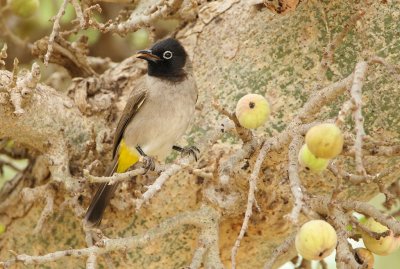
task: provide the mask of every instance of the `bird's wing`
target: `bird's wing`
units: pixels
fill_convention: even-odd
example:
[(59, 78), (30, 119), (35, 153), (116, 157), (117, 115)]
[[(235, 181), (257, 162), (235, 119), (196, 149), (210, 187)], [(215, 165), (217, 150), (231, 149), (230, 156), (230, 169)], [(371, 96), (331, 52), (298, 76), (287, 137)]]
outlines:
[(126, 128), (129, 123), (139, 110), (145, 101), (147, 96), (147, 89), (142, 81), (132, 92), (129, 97), (120, 119), (118, 123), (116, 131), (114, 136), (113, 153), (113, 159), (115, 156), (121, 140), (123, 137), (124, 132)]
[[(110, 176), (116, 171), (118, 164), (118, 157), (116, 155), (120, 142), (123, 137), (124, 132), (126, 127), (139, 110), (141, 106), (145, 101), (147, 94), (147, 90), (143, 83), (139, 83), (138, 87), (133, 90), (130, 95), (121, 117), (118, 123), (116, 131), (114, 136), (113, 157), (113, 161), (112, 165), (108, 168), (106, 172), (106, 176)], [(85, 217), (87, 225), (92, 226), (97, 225), (101, 222), (104, 211), (109, 202), (118, 186), (118, 182), (111, 185), (107, 183), (102, 183), (99, 187), (96, 193), (92, 199), (89, 207), (86, 213)]]

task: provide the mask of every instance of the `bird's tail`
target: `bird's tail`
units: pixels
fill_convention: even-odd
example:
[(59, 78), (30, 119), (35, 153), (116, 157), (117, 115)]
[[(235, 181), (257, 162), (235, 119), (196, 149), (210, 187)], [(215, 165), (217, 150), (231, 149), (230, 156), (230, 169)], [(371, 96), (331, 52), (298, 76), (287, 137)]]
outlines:
[[(99, 225), (102, 219), (104, 212), (118, 185), (118, 182), (111, 185), (107, 183), (102, 183), (99, 187), (96, 193), (92, 199), (91, 203), (87, 211), (85, 216), (86, 224), (89, 227)], [(125, 172), (133, 165), (139, 160), (140, 155), (136, 150), (132, 151), (125, 143), (123, 139), (122, 139), (118, 148), (118, 154), (115, 155), (113, 162), (109, 169), (106, 172), (106, 176), (112, 176), (115, 172), (120, 173)]]
[[(89, 228), (100, 224), (105, 210), (109, 202), (118, 186), (118, 182), (111, 185), (107, 183), (102, 183), (98, 188), (96, 193), (92, 199), (89, 207), (87, 210), (85, 217), (86, 224)], [(116, 170), (118, 162), (118, 158), (115, 158), (113, 165), (107, 170), (106, 176), (111, 176)]]

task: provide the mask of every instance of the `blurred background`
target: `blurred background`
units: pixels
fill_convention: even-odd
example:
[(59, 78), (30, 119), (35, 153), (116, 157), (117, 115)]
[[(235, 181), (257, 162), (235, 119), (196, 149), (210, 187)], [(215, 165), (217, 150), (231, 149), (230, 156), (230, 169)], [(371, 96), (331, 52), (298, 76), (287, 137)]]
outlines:
[[(30, 65), (35, 59), (31, 52), (32, 44), (36, 41), (50, 34), (53, 26), (52, 19), (58, 11), (63, 1), (64, 0), (0, 0), (0, 49), (6, 42), (8, 46), (6, 64), (7, 70), (12, 67), (13, 60), (16, 56), (22, 65)], [(116, 63), (132, 55), (138, 50), (146, 48), (155, 40), (163, 37), (173, 32), (179, 25), (179, 19), (161, 19), (156, 21), (150, 30), (146, 29), (140, 29), (135, 32), (122, 37), (120, 35), (108, 33), (102, 33), (96, 29), (81, 30), (76, 33), (67, 34), (66, 39), (71, 42), (75, 41), (83, 35), (88, 36), (89, 55), (93, 56), (109, 58)], [(134, 8), (135, 4), (104, 3), (99, 1), (101, 13), (94, 11), (96, 19), (100, 22), (105, 22), (110, 19), (122, 16)], [(74, 9), (72, 5), (68, 3), (65, 14), (61, 17), (61, 30), (66, 32), (72, 28), (77, 23)], [(49, 75), (53, 73), (54, 66), (46, 68), (42, 67), (42, 80), (46, 80)]]

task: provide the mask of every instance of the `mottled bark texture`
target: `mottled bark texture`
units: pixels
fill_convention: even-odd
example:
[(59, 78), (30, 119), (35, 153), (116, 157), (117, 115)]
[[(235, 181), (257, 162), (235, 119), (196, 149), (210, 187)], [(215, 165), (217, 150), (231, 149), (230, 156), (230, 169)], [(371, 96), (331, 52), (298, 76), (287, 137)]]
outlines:
[[(202, 154), (198, 164), (183, 165), (139, 211), (135, 212), (135, 201), (158, 176), (152, 173), (124, 183), (105, 215), (101, 228), (107, 237), (114, 238), (139, 235), (180, 213), (194, 211), (205, 205), (216, 210), (219, 220), (218, 230), (220, 257), (226, 268), (231, 267), (231, 251), (242, 225), (248, 197), (249, 181), (263, 140), (283, 132), (289, 126), (287, 137), (272, 142), (256, 176), (255, 197), (256, 203), (236, 257), (237, 269), (262, 268), (282, 242), (295, 231), (296, 226), (288, 217), (294, 205), (289, 179), (288, 148), (292, 137), (305, 134), (303, 124), (335, 119), (345, 101), (350, 99), (351, 75), (359, 61), (378, 55), (388, 63), (397, 64), (400, 56), (398, 33), (400, 26), (400, 8), (396, 1), (309, 1), (300, 1), (296, 9), (278, 13), (263, 5), (236, 1), (208, 2), (185, 11), (184, 4), (175, 13), (188, 23), (175, 34), (184, 44), (191, 56), (199, 90), (199, 104), (192, 127), (180, 144), (188, 143), (201, 146)], [(13, 259), (10, 249), (19, 254), (41, 255), (58, 250), (86, 248), (85, 233), (82, 228), (82, 213), (94, 191), (94, 186), (82, 180), (84, 168), (99, 176), (109, 161), (113, 128), (126, 96), (144, 70), (143, 65), (130, 58), (121, 63), (97, 62), (89, 57), (86, 62), (73, 62), (71, 74), (87, 78), (74, 80), (67, 95), (43, 84), (38, 84), (26, 97), (20, 96), (23, 113), (17, 113), (11, 99), (13, 89), (11, 72), (0, 69), (0, 88), (12, 89), (8, 92), (0, 92), (0, 137), (12, 138), (19, 147), (28, 148), (33, 162), (24, 174), (24, 178), (5, 201), (7, 206), (1, 205), (0, 222), (7, 226), (7, 231), (1, 235), (0, 260)], [(399, 144), (400, 139), (399, 92), (398, 81), (385, 66), (370, 63), (362, 90), (362, 112), (365, 132), (371, 139), (364, 143), (363, 165), (369, 175), (374, 175), (399, 162), (399, 152), (383, 156), (370, 148)], [(215, 262), (212, 234), (194, 223), (187, 223), (158, 238), (136, 248), (131, 248), (97, 257), (98, 268), (108, 268), (112, 262), (116, 268), (183, 268), (192, 264), (192, 268), (199, 268), (203, 254), (205, 268), (220, 268)], [(253, 133), (258, 136), (244, 146), (235, 132), (222, 133), (221, 119), (226, 118), (211, 105), (214, 98), (229, 111), (233, 111), (237, 100), (246, 93), (258, 93), (266, 96), (271, 105), (272, 115), (268, 124)], [(337, 183), (335, 174), (328, 170), (316, 175), (302, 169), (299, 174), (303, 193), (311, 201), (308, 210), (324, 214), (335, 214), (311, 197), (316, 197), (327, 203)], [(399, 179), (398, 170), (381, 179), (380, 186), (373, 182), (354, 185), (345, 176), (335, 199), (339, 201), (367, 201)], [(315, 111), (298, 119), (299, 112), (312, 94), (347, 77), (344, 85), (326, 106), (315, 106)], [(356, 174), (353, 146), (355, 134), (353, 121), (348, 115), (342, 128), (347, 134), (344, 154), (335, 162), (343, 170)], [(66, 257), (40, 266), (44, 268), (83, 268), (92, 264), (81, 258)], [(54, 199), (53, 209), (47, 214), (39, 232), (33, 233), (40, 217), (49, 191)], [(296, 256), (294, 248), (290, 248), (275, 262), (277, 266)], [(30, 191), (21, 190), (25, 187), (34, 188), (45, 185), (43, 194), (29, 200)], [(64, 52), (55, 47), (50, 62)], [(91, 71), (104, 69), (95, 65), (104, 65), (108, 70), (100, 75)], [(358, 12), (362, 15), (354, 23), (350, 20)], [(336, 42), (335, 38), (344, 31), (346, 35)], [(207, 145), (210, 136), (219, 138)], [(307, 216), (300, 214), (300, 224)], [(199, 17), (188, 16), (197, 12)]]

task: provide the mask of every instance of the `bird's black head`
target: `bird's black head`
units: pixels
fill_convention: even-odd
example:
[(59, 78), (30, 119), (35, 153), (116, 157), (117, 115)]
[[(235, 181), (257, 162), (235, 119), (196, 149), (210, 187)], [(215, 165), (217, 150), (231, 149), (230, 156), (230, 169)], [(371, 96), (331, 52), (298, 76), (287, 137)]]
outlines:
[(156, 43), (148, 50), (143, 50), (138, 52), (137, 57), (143, 59), (145, 59), (148, 63), (148, 75), (152, 76), (163, 77), (167, 78), (170, 77), (172, 78), (185, 76), (185, 73), (183, 69), (186, 63), (187, 55), (183, 47), (177, 40), (172, 38), (168, 38), (160, 41)]

